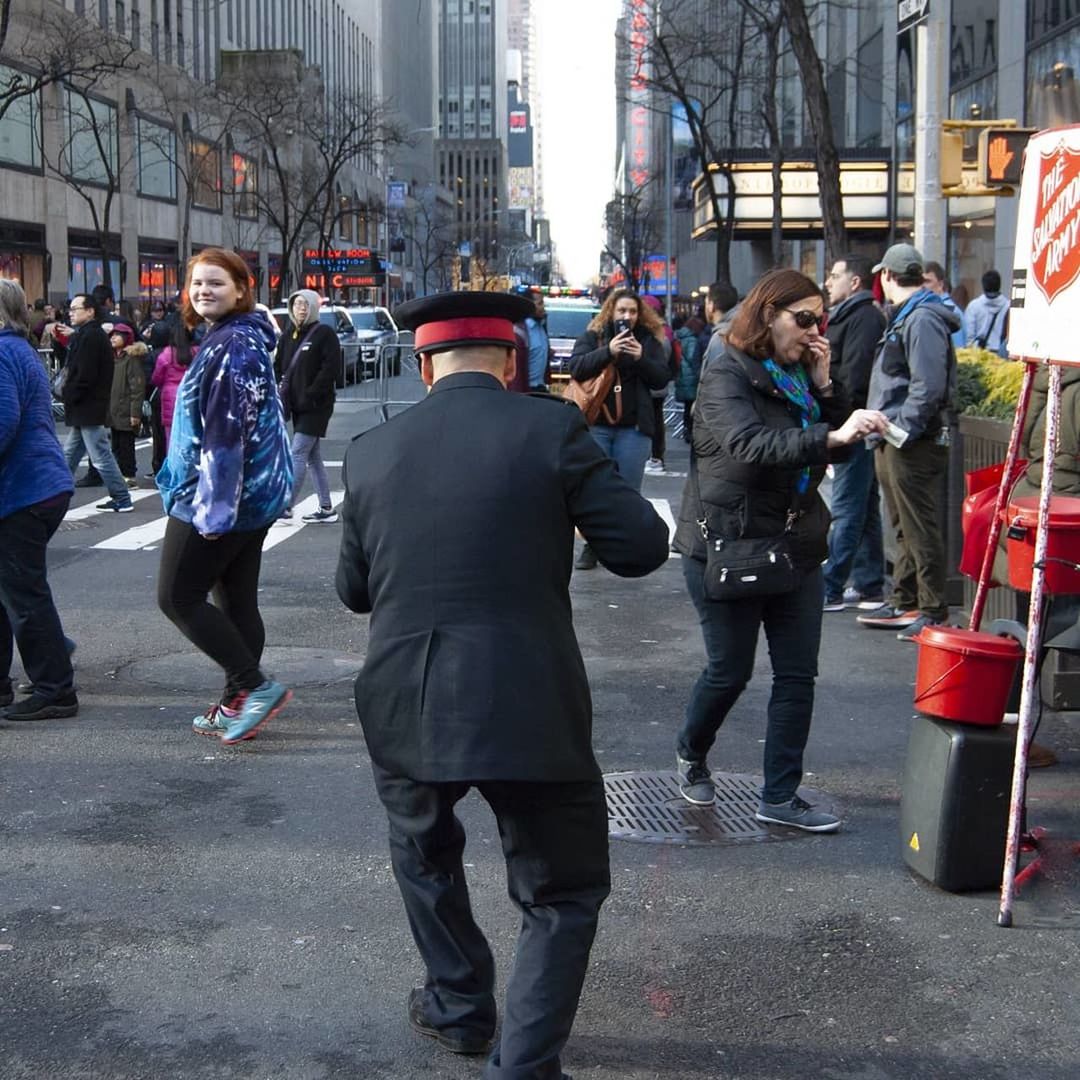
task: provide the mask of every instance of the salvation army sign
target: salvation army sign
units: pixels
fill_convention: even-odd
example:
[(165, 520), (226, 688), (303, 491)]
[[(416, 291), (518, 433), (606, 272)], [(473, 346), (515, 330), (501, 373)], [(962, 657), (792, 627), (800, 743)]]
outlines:
[(1080, 365), (1080, 336), (1075, 333), (1076, 312), (1080, 309), (1080, 170), (1080, 125), (1041, 131), (1027, 145), (1020, 190), (1008, 342), (1009, 355)]

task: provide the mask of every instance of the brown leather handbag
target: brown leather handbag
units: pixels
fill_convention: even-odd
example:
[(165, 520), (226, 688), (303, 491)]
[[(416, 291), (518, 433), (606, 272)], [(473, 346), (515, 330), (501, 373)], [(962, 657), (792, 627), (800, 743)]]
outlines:
[[(581, 409), (588, 424), (594, 424), (602, 411), (606, 422), (613, 425), (617, 424), (622, 415), (622, 388), (618, 380), (618, 372), (614, 363), (609, 363), (598, 375), (581, 381), (571, 378), (563, 394), (564, 398), (572, 402)], [(605, 403), (613, 389), (615, 394), (616, 415), (613, 419)]]

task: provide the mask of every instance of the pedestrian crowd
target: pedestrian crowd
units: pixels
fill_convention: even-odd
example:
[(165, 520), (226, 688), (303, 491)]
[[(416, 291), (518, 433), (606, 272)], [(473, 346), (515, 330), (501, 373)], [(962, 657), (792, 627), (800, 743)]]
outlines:
[[(674, 742), (680, 792), (698, 807), (716, 798), (709, 756), (720, 728), (752, 678), (759, 632), (764, 629), (772, 667), (758, 821), (834, 833), (841, 818), (799, 795), (811, 723), (823, 614), (855, 606), (865, 627), (894, 629), (903, 641), (948, 618), (938, 490), (952, 432), (956, 333), (995, 349), (1006, 334), (996, 273), (962, 318), (946, 299), (943, 271), (908, 244), (892, 245), (877, 262), (853, 252), (833, 264), (824, 288), (794, 269), (767, 271), (742, 299), (724, 282), (709, 288), (702, 309), (666, 321), (660, 303), (626, 288), (611, 291), (574, 347), (569, 366), (585, 414), (547, 391), (549, 352), (543, 300), (493, 293), (450, 293), (405, 303), (395, 314), (414, 337), (426, 399), (351, 441), (343, 466), (342, 536), (335, 588), (348, 609), (373, 616), (355, 701), (389, 823), (392, 864), (426, 976), (406, 1004), (409, 1025), (453, 1053), (488, 1055), (484, 1080), (566, 1080), (559, 1058), (573, 1023), (600, 909), (610, 889), (605, 792), (591, 744), (591, 700), (568, 601), (571, 573), (601, 566), (622, 577), (646, 576), (669, 558), (668, 528), (639, 489), (665, 453), (663, 403), (672, 382), (692, 454), (673, 539), (707, 656)], [(158, 402), (163, 456), (154, 469), (167, 517), (156, 596), (162, 613), (223, 671), (223, 691), (192, 728), (229, 746), (253, 738), (291, 695), (261, 664), (266, 635), (257, 601), (262, 549), (269, 528), (290, 518), (308, 473), (319, 505), (305, 521), (337, 521), (321, 449), (334, 406), (337, 336), (319, 321), (319, 295), (303, 289), (290, 295), (283, 334), (256, 308), (244, 259), (214, 247), (192, 258), (179, 311), (156, 307), (139, 327), (113, 313), (109, 295), (75, 295), (68, 326), (27, 305), (18, 284), (0, 280), (0, 700), (13, 720), (75, 715), (72, 654), (46, 580), (45, 549), (68, 507), (79, 462), (87, 456), (110, 494), (102, 510), (130, 511), (134, 442), (149, 385)], [(457, 803), (475, 786), (497, 817), (511, 898), (523, 920), (497, 1038), (493, 956), (470, 908)], [(64, 352), (65, 446), (56, 439), (47, 374), (30, 343), (34, 331)], [(32, 692), (13, 705), (12, 644), (18, 644)], [(888, 592), (880, 499), (897, 542)], [(832, 519), (819, 489), (832, 469)], [(478, 535), (498, 557), (477, 557)]]

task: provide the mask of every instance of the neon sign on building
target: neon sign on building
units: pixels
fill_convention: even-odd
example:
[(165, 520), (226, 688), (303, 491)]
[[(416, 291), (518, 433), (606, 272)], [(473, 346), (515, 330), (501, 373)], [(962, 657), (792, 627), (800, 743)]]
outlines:
[(650, 179), (649, 145), (650, 141), (650, 118), (647, 102), (648, 93), (646, 52), (649, 34), (648, 0), (629, 0), (629, 68), (630, 74), (628, 91), (629, 109), (629, 143), (627, 156), (628, 166), (627, 174), (632, 188), (644, 187)]

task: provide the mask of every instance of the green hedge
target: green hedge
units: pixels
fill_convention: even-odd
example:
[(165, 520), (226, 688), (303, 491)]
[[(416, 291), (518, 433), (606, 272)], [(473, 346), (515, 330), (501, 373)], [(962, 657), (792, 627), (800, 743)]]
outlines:
[(964, 347), (956, 350), (958, 364), (956, 408), (960, 413), (1011, 421), (1014, 416), (1024, 370), (1022, 363), (1005, 359), (988, 350), (971, 347)]

